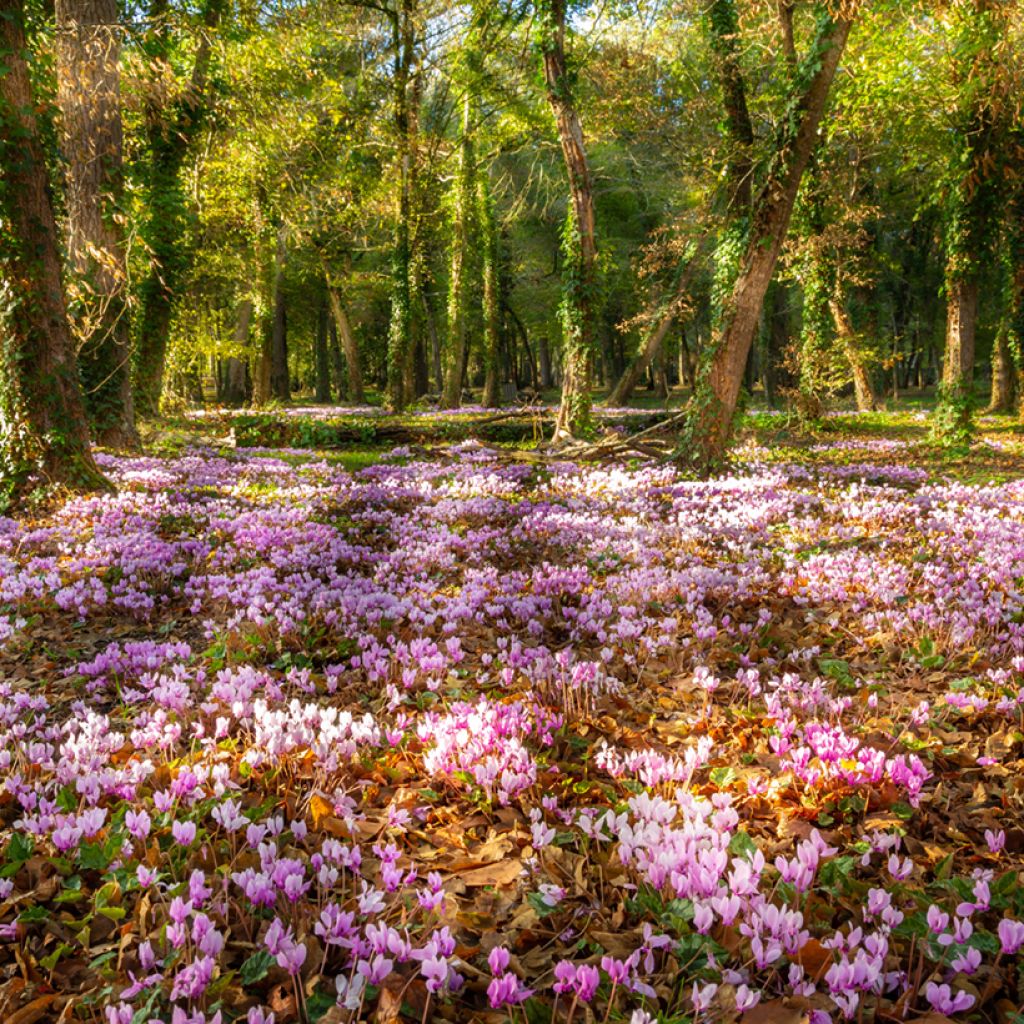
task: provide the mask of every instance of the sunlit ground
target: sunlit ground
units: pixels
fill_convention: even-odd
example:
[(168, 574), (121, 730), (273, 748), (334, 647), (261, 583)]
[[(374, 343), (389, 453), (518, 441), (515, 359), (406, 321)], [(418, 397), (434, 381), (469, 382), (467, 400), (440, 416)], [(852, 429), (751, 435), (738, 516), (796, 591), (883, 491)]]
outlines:
[(1015, 1019), (1024, 1000), (1018, 950), (1024, 947), (1024, 709), (1024, 440), (1011, 419), (990, 420), (971, 454), (955, 462), (926, 446), (926, 424), (915, 414), (833, 417), (812, 437), (781, 417), (755, 415), (730, 475), (698, 483), (656, 464), (583, 465), (521, 458), (517, 449), (473, 443), (383, 448), (379, 437), (344, 453), (225, 446), (230, 423), (165, 436), (162, 456), (100, 459), (120, 488), (118, 496), (75, 500), (42, 520), (0, 520), (0, 823), (0, 1019), (128, 1022), (423, 1020), (730, 1021)]

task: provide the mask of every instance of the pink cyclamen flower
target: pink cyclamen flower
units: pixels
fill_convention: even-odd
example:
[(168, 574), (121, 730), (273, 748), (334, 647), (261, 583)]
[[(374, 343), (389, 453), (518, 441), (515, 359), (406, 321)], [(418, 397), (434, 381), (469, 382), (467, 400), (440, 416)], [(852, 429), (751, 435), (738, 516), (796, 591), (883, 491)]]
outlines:
[(174, 839), (179, 845), (188, 846), (194, 841), (196, 834), (196, 825), (192, 822), (184, 822), (174, 821), (172, 824), (172, 835)]
[(928, 1001), (934, 1010), (943, 1014), (950, 1015), (970, 1008), (975, 1002), (974, 996), (962, 991), (953, 992), (949, 985), (930, 982), (926, 987), (925, 994)]
[(510, 955), (507, 949), (501, 945), (491, 950), (488, 958), (488, 962), (492, 975), (497, 976), (504, 973), (507, 969), (510, 962)]
[(1024, 946), (1024, 923), (1010, 918), (1005, 918), (999, 922), (997, 931), (1001, 944), (1001, 952), (1005, 955), (1013, 955)]

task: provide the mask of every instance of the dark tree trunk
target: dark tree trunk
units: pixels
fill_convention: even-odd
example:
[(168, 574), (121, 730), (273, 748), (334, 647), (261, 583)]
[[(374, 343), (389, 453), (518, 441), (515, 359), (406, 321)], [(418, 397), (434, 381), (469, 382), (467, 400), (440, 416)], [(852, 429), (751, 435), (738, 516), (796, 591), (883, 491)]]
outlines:
[(393, 116), (397, 139), (397, 157), (399, 181), (398, 212), (392, 255), (391, 279), (391, 315), (388, 340), (387, 367), (387, 405), (394, 411), (401, 411), (406, 403), (406, 368), (411, 356), (412, 333), (412, 248), (411, 229), (414, 149), (412, 136), (414, 119), (410, 111), (410, 88), (415, 52), (415, 29), (413, 23), (415, 0), (399, 0), (393, 22), (394, 67), (393, 72)]
[[(223, 398), (226, 404), (238, 406), (244, 404), (247, 392), (245, 362), (240, 356), (230, 356), (225, 361)], [(242, 300), (239, 306), (236, 324), (233, 334), (233, 345), (235, 351), (242, 352), (247, 351), (249, 334), (254, 303), (251, 299), (247, 298)]]
[(328, 313), (326, 297), (322, 297), (318, 311), (314, 358), (316, 375), (315, 390), (315, 395), (317, 403), (325, 404), (331, 402), (330, 373), (330, 368), (328, 346)]
[(291, 401), (291, 388), (288, 361), (287, 320), (285, 285), (285, 275), (287, 252), (284, 228), (278, 232), (272, 295), (272, 323), (270, 345), (269, 389), (271, 397), (283, 402)]
[(5, 298), (0, 316), (0, 420), (5, 425), (0, 435), (0, 479), (4, 503), (17, 496), (33, 475), (79, 490), (109, 489), (110, 485), (96, 467), (90, 450), (89, 433), (65, 302), (58, 243), (44, 152), (34, 112), (38, 108), (24, 56), (26, 49), (22, 0), (0, 0), (0, 294)]
[(125, 450), (138, 450), (130, 372), (130, 324), (126, 299), (127, 281), (126, 249), (123, 229), (116, 219), (123, 193), (123, 145), (120, 90), (120, 33), (116, 0), (60, 0), (56, 3), (58, 98), (61, 114), (61, 142), (66, 162), (67, 256), (74, 276), (71, 289), (79, 364), (86, 406), (97, 442), (105, 446)]
[(661, 350), (663, 343), (678, 315), (680, 308), (686, 297), (698, 264), (695, 252), (680, 274), (675, 288), (675, 292), (665, 309), (658, 314), (658, 320), (649, 332), (635, 359), (627, 367), (606, 400), (606, 405), (610, 407), (622, 407), (628, 404), (636, 387), (655, 357)]

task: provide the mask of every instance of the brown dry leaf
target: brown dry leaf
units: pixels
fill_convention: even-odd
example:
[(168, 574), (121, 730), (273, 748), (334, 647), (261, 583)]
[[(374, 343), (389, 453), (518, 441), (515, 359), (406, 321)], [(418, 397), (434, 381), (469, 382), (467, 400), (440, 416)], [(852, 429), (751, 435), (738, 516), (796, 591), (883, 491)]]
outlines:
[(510, 884), (520, 877), (523, 869), (520, 859), (508, 859), (496, 863), (482, 866), (460, 873), (458, 877), (467, 887), (492, 885), (499, 886)]
[(311, 797), (309, 803), (309, 810), (313, 820), (313, 826), (315, 830), (320, 830), (324, 819), (333, 818), (335, 815), (333, 803), (319, 793), (314, 792)]
[(742, 1024), (803, 1024), (808, 1020), (809, 1012), (806, 1001), (781, 998), (761, 1003), (744, 1013), (741, 1018)]
[(62, 999), (57, 995), (46, 995), (35, 999), (5, 1019), (5, 1024), (34, 1024), (45, 1016), (52, 1005)]
[(817, 939), (811, 938), (800, 949), (796, 960), (805, 970), (815, 982), (820, 979), (833, 961), (832, 952), (824, 948)]
[(403, 997), (407, 979), (396, 972), (392, 972), (385, 978), (381, 984), (374, 1020), (378, 1024), (393, 1024), (400, 1020)]
[(630, 956), (636, 947), (636, 941), (628, 936), (619, 933), (591, 930), (587, 932), (587, 937), (601, 945), (605, 952), (615, 957), (626, 958)]

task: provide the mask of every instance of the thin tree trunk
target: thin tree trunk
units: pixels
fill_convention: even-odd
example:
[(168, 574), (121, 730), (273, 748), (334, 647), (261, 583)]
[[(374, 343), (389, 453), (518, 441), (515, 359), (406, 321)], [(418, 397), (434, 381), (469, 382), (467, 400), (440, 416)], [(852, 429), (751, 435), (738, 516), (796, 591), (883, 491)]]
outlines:
[(346, 308), (341, 298), (340, 291), (335, 287), (328, 284), (328, 295), (335, 325), (346, 365), (348, 378), (347, 399), (354, 404), (361, 405), (366, 402), (359, 349)]
[(139, 440), (135, 426), (130, 367), (130, 324), (128, 314), (126, 249), (123, 229), (115, 218), (123, 193), (123, 145), (120, 90), (120, 33), (116, 0), (60, 0), (56, 3), (58, 98), (61, 114), (61, 142), (66, 162), (67, 256), (74, 275), (71, 291), (76, 315), (72, 326), (79, 346), (79, 367), (83, 381), (85, 402), (98, 443), (123, 450), (138, 450)]
[(289, 402), (291, 397), (291, 386), (288, 362), (287, 317), (285, 287), (285, 275), (287, 252), (285, 231), (283, 227), (278, 230), (272, 293), (272, 324), (270, 346), (270, 396), (282, 402)]
[(538, 5), (541, 22), (543, 63), (549, 103), (555, 118), (569, 182), (570, 204), (563, 235), (563, 331), (564, 335), (562, 393), (553, 439), (574, 437), (590, 431), (595, 324), (597, 252), (593, 190), (582, 125), (574, 100), (565, 49), (567, 0), (542, 0)]
[(998, 189), (994, 149), (1000, 148), (999, 129), (1000, 80), (1004, 72), (998, 59), (993, 56), (996, 44), (1003, 38), (1008, 6), (997, 0), (973, 0), (960, 26), (961, 38), (970, 45), (957, 47), (953, 75), (961, 91), (961, 128), (957, 167), (963, 169), (952, 199), (953, 209), (946, 235), (946, 312), (945, 355), (939, 405), (935, 417), (935, 437), (941, 444), (960, 445), (969, 439), (972, 429), (973, 382), (981, 271), (991, 247), (989, 227)]
[(34, 111), (38, 109), (24, 55), (27, 49), (22, 0), (0, 0), (0, 275), (0, 290), (4, 307), (0, 313), (0, 421), (5, 426), (0, 435), (0, 499), (5, 503), (16, 497), (34, 475), (79, 490), (111, 489), (93, 460), (64, 295), (57, 231), (49, 189), (45, 156)]
[(673, 297), (655, 325), (649, 332), (635, 359), (628, 365), (604, 403), (609, 407), (623, 407), (628, 405), (634, 391), (653, 360), (660, 350), (665, 338), (678, 315), (681, 304), (685, 299), (697, 268), (697, 253), (693, 251), (687, 264), (679, 276)]
[(475, 160), (472, 138), (472, 112), (471, 91), (467, 89), (464, 99), (459, 162), (454, 184), (455, 198), (452, 234), (448, 312), (449, 331), (446, 372), (441, 397), (441, 409), (457, 409), (460, 404), (466, 355), (467, 314), (471, 283), (468, 279), (468, 254), (473, 216)]
[(328, 307), (326, 296), (322, 296), (318, 311), (315, 344), (314, 358), (316, 378), (315, 385), (315, 394), (317, 403), (325, 404), (331, 402), (330, 373), (330, 368), (328, 346)]
[(1014, 405), (1014, 383), (1013, 362), (1010, 349), (1009, 324), (1008, 319), (1004, 319), (999, 326), (993, 346), (992, 361), (992, 377), (990, 402), (987, 411), (991, 413), (1012, 413)]
[(498, 270), (498, 235), (493, 202), (487, 170), (478, 176), (477, 191), (477, 215), (481, 236), (483, 289), (482, 302), (484, 341), (483, 348), (485, 375), (482, 403), (486, 408), (495, 408), (501, 405), (501, 391), (499, 379), (500, 318), (500, 282)]
[(837, 281), (835, 293), (830, 297), (829, 304), (837, 335), (852, 372), (854, 384), (857, 409), (862, 412), (877, 410), (879, 404), (863, 354), (860, 349), (859, 340), (841, 294), (841, 287)]
[(806, 61), (816, 69), (805, 92), (794, 100), (792, 116), (787, 118), (766, 183), (753, 205), (751, 227), (738, 278), (725, 305), (723, 319), (709, 358), (705, 358), (692, 407), (689, 427), (691, 446), (697, 461), (708, 467), (721, 459), (728, 445), (748, 352), (757, 329), (765, 294), (772, 278), (789, 223), (802, 175), (815, 147), (830, 88), (851, 27), (850, 16), (826, 17)]
[[(139, 289), (139, 311), (136, 329), (134, 401), (136, 410), (143, 415), (158, 415), (175, 297), (191, 263), (191, 254), (183, 244), (188, 221), (188, 203), (181, 174), (186, 156), (203, 123), (206, 107), (206, 87), (212, 56), (210, 33), (218, 25), (225, 0), (207, 0), (204, 16), (204, 31), (200, 37), (188, 87), (170, 113), (151, 102), (146, 111), (149, 152), (146, 217), (141, 233), (151, 253), (151, 266)], [(150, 12), (156, 28), (157, 68), (170, 61), (169, 13), (167, 0), (154, 0)], [(152, 89), (153, 96), (162, 97), (163, 89)]]
[(412, 272), (411, 232), (412, 198), (412, 153), (409, 85), (411, 78), (415, 41), (413, 18), (416, 0), (401, 0), (393, 19), (393, 45), (395, 50), (393, 76), (393, 115), (397, 139), (397, 158), (399, 177), (399, 205), (392, 256), (391, 307), (387, 360), (387, 404), (392, 411), (401, 411), (406, 405), (405, 377), (412, 336), (411, 284)]

